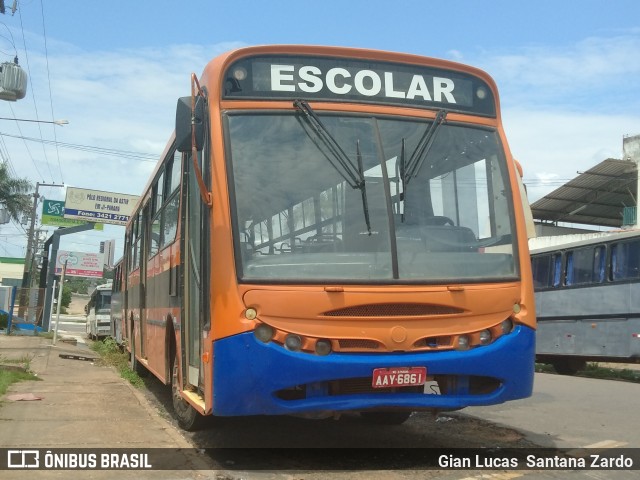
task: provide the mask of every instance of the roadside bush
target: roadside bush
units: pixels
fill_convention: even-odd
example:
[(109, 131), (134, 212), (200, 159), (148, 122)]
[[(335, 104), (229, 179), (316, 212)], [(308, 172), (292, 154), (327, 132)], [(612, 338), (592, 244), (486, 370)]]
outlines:
[(108, 337), (101, 341), (96, 341), (91, 344), (91, 348), (101, 356), (102, 362), (106, 365), (110, 365), (116, 368), (122, 377), (127, 380), (133, 385), (137, 387), (142, 387), (144, 383), (137, 373), (131, 370), (129, 363), (129, 355), (127, 351), (122, 352), (115, 339)]

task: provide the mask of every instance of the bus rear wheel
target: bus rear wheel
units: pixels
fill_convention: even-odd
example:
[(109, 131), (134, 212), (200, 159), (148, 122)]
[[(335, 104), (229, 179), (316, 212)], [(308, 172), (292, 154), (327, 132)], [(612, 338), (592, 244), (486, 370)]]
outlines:
[(190, 405), (187, 401), (182, 398), (179, 383), (179, 362), (177, 353), (174, 358), (172, 370), (172, 380), (171, 384), (172, 388), (172, 401), (174, 410), (179, 426), (186, 431), (194, 431), (200, 429), (204, 422), (205, 417), (203, 416)]
[(570, 359), (558, 359), (553, 361), (552, 364), (557, 373), (563, 375), (574, 375), (580, 371), (586, 369), (586, 361), (579, 359), (568, 358)]
[(400, 425), (410, 418), (413, 412), (397, 411), (372, 411), (368, 412), (360, 412), (360, 416), (365, 420), (370, 423), (381, 425)]

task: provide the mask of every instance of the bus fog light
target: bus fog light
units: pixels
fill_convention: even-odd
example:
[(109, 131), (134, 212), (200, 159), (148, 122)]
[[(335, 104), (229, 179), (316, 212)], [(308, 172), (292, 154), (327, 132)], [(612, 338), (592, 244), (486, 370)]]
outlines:
[(257, 312), (256, 310), (252, 308), (249, 308), (245, 310), (245, 318), (247, 318), (249, 320), (254, 320), (257, 316)]
[(264, 324), (259, 324), (254, 331), (254, 335), (255, 335), (257, 339), (264, 343), (267, 343), (271, 341), (275, 333), (273, 328), (268, 325)]
[(318, 340), (315, 345), (315, 350), (316, 354), (321, 355), (327, 355), (331, 353), (332, 349), (330, 341), (326, 340)]
[(479, 333), (480, 344), (481, 343), (482, 345), (486, 345), (490, 343), (492, 339), (491, 336), (491, 332), (488, 330), (484, 330)]
[(507, 319), (500, 324), (500, 326), (502, 334), (506, 334), (510, 333), (513, 329), (513, 322), (509, 319)]
[(301, 347), (302, 343), (301, 337), (297, 335), (293, 334), (290, 334), (286, 336), (285, 341), (285, 346), (288, 350), (293, 351), (299, 351)]
[(470, 345), (469, 337), (465, 335), (462, 335), (458, 337), (457, 344), (456, 348), (459, 350), (465, 350), (469, 349)]

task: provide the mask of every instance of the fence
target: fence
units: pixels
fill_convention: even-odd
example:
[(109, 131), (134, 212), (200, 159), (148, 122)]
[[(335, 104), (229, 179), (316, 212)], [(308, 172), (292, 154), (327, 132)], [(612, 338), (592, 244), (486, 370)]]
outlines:
[(44, 289), (35, 288), (25, 289), (14, 287), (0, 286), (0, 330), (4, 330), (8, 334), (34, 334), (41, 330), (44, 301)]

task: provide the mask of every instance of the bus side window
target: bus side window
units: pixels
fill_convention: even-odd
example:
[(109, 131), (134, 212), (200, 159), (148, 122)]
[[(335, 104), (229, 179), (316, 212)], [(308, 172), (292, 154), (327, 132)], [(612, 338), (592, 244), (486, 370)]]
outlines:
[(541, 255), (543, 256), (532, 257), (532, 271), (534, 283), (534, 288), (545, 288), (550, 286), (551, 268), (551, 255)]
[(562, 255), (559, 253), (553, 255), (553, 276), (552, 285), (555, 289), (561, 285), (562, 269)]
[(586, 247), (573, 250), (567, 254), (567, 266), (566, 285), (587, 285), (599, 282), (601, 262), (597, 261), (603, 248)]
[(570, 251), (572, 252), (567, 252), (566, 257), (567, 259), (566, 264), (565, 285), (568, 286), (572, 285), (574, 280), (574, 271), (573, 267), (574, 261), (574, 252)]
[(614, 281), (619, 280), (640, 278), (640, 241), (635, 241), (616, 244), (612, 246), (612, 256), (611, 279)]
[(606, 255), (606, 251), (604, 246), (600, 246), (595, 248), (594, 254), (593, 271), (593, 281), (597, 283), (602, 283), (605, 279), (606, 261), (605, 263)]

